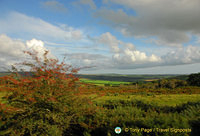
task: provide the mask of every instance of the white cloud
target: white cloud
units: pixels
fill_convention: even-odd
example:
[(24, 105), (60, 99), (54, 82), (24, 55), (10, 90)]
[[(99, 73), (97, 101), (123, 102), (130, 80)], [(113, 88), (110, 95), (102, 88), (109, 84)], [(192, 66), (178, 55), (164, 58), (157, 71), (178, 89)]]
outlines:
[(121, 64), (121, 63), (130, 65), (131, 64), (136, 64), (152, 62), (157, 62), (161, 61), (160, 57), (157, 56), (153, 54), (151, 56), (147, 56), (146, 53), (136, 50), (134, 45), (131, 43), (126, 43), (117, 39), (117, 38), (108, 32), (106, 32), (99, 37), (97, 41), (101, 44), (103, 44), (109, 46), (112, 53), (114, 53), (113, 56), (113, 60), (117, 63)]
[(43, 7), (52, 11), (59, 12), (66, 12), (67, 10), (67, 8), (62, 4), (56, 1), (48, 1), (41, 3)]
[(0, 36), (0, 41), (1, 51), (0, 49), (1, 58), (6, 59), (2, 56), (6, 55), (14, 57), (17, 57), (22, 55), (22, 52), (21, 51), (26, 49), (26, 47), (24, 43), (19, 40), (13, 40), (9, 37), (3, 34), (1, 35)]
[(102, 23), (105, 23), (115, 28), (127, 36), (144, 37), (156, 37), (154, 40), (155, 43), (161, 45), (178, 46), (179, 48), (181, 44), (186, 43), (191, 39), (190, 34), (195, 35), (200, 33), (200, 2), (199, 0), (104, 0), (104, 3), (112, 3), (121, 5), (134, 11), (136, 15), (131, 15), (126, 13), (122, 10), (113, 11), (113, 10), (102, 9), (95, 13), (95, 17), (99, 17), (102, 19)]
[[(164, 51), (164, 54), (162, 53), (158, 55), (154, 54), (147, 55), (145, 52), (137, 50), (133, 44), (131, 43), (126, 43), (118, 39), (110, 33), (106, 32), (107, 33), (104, 33), (98, 37), (94, 38), (96, 42), (96, 44), (99, 44), (105, 47), (109, 47), (111, 53), (108, 59), (107, 57), (105, 62), (107, 62), (103, 65), (106, 70), (106, 68), (121, 69), (131, 69), (144, 68), (162, 66), (181, 65), (199, 63), (200, 61), (200, 47), (190, 45), (190, 46), (183, 47), (177, 48), (170, 48), (170, 50), (166, 51)], [(93, 57), (92, 56), (85, 58), (83, 56), (79, 57), (79, 60), (83, 59), (85, 63), (90, 64), (96, 64), (97, 69), (100, 63), (96, 63), (88, 60), (84, 60), (90, 58), (95, 58), (96, 62), (100, 62), (105, 60), (104, 59), (100, 59), (93, 56)], [(160, 52), (163, 52), (161, 47)], [(74, 55), (77, 56), (79, 55)]]
[[(20, 40), (16, 40), (11, 38), (4, 34), (3, 34), (1, 35), (0, 36), (0, 44), (1, 48), (0, 53), (0, 66), (1, 64), (0, 70), (5, 70), (1, 68), (10, 68), (10, 66), (16, 63), (21, 62), (27, 58), (27, 57), (23, 52), (23, 51), (34, 50), (37, 52), (38, 52), (38, 57), (42, 58), (43, 55), (46, 49), (43, 42), (39, 40), (33, 39), (25, 43)], [(55, 58), (55, 56), (51, 54), (51, 51), (48, 55), (49, 58)]]
[(85, 5), (89, 5), (91, 9), (96, 9), (96, 6), (93, 0), (80, 0), (78, 3)]
[(116, 53), (120, 51), (119, 47), (119, 43), (120, 45), (121, 41), (117, 40), (116, 37), (115, 37), (108, 32), (107, 32), (103, 34), (98, 38), (98, 42), (101, 44), (104, 44), (109, 46), (110, 47), (112, 52), (116, 52)]
[(190, 64), (199, 63), (200, 61), (200, 47), (196, 46), (189, 45), (189, 46), (181, 48), (178, 49), (170, 52), (165, 55), (162, 56), (163, 61), (164, 65), (175, 65), (186, 64)]
[(37, 47), (44, 47), (44, 43), (40, 40), (32, 39), (31, 41), (27, 41), (26, 43), (28, 47), (28, 48)]
[[(34, 51), (38, 52), (38, 57), (43, 58), (43, 56), (45, 52), (45, 51), (48, 49), (44, 47), (44, 42), (40, 40), (38, 40), (34, 38), (32, 40), (26, 41), (26, 49), (29, 50), (36, 50)], [(50, 53), (49, 52), (47, 57), (54, 58), (56, 57)]]
[[(0, 33), (13, 34), (17, 34), (23, 37), (23, 38), (27, 36), (32, 36), (27, 38), (29, 38), (34, 37), (39, 39), (50, 41), (48, 40), (61, 41), (67, 41), (80, 40), (82, 37), (82, 31), (77, 29), (72, 28), (65, 25), (65, 28), (53, 25), (39, 18), (32, 17), (16, 12), (10, 12), (8, 15), (0, 19)], [(67, 26), (68, 29), (66, 29)]]
[[(98, 44), (104, 44), (105, 47), (110, 47), (111, 55), (104, 55), (96, 53), (97, 54), (87, 53), (71, 53), (65, 54), (72, 65), (76, 67), (91, 67), (87, 70), (93, 70), (116, 69), (125, 69), (123, 70), (129, 69), (146, 68), (150, 67), (163, 66), (180, 65), (200, 63), (200, 47), (191, 45), (186, 47), (179, 48), (175, 50), (171, 51), (164, 55), (158, 56), (154, 54), (148, 55), (144, 52), (140, 51), (135, 48), (133, 44), (124, 42), (119, 40), (110, 33), (105, 33), (95, 39), (100, 43)], [(24, 42), (20, 40), (10, 38), (6, 35), (2, 34), (0, 37), (0, 43), (1, 47), (0, 54), (0, 65), (6, 67), (19, 61), (20, 59), (20, 62), (27, 58), (22, 51), (27, 50), (34, 49), (39, 53), (39, 57), (41, 57), (46, 49), (43, 41), (34, 38), (31, 40)], [(113, 50), (112, 46), (112, 42), (115, 42), (115, 48), (119, 48), (117, 52)], [(50, 52), (49, 57), (56, 58)], [(108, 36), (106, 39), (106, 35)], [(3, 70), (2, 67), (0, 69)]]

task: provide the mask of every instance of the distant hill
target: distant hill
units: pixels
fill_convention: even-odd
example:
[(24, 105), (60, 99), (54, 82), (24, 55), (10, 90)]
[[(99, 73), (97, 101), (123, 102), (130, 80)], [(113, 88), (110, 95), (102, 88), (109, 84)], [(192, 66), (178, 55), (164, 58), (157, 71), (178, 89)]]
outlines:
[(128, 75), (112, 74), (105, 74), (91, 75), (77, 74), (77, 76), (81, 78), (85, 78), (93, 80), (100, 80), (115, 81), (133, 82), (142, 81), (149, 81), (162, 79), (167, 78), (174, 78), (178, 77), (178, 79), (183, 78), (182, 76), (184, 76), (185, 79), (187, 76), (185, 78), (185, 75)]
[(0, 72), (0, 77), (5, 76), (11, 74), (10, 72)]
[(188, 79), (188, 75), (177, 75), (179, 76), (171, 77), (168, 79), (173, 79), (186, 80)]
[[(9, 75), (12, 73), (10, 72), (0, 72), (0, 77), (4, 76)], [(27, 73), (23, 72), (18, 72), (19, 74), (25, 76), (26, 75), (30, 75), (31, 77), (32, 73), (30, 72), (25, 72)]]
[[(143, 81), (150, 81), (162, 79), (166, 78), (171, 79), (175, 79), (186, 80), (188, 77), (188, 75), (170, 75), (168, 74), (164, 75), (166, 74), (160, 75), (152, 75), (154, 74), (148, 75), (133, 75), (111, 74), (76, 74), (76, 76), (80, 78), (84, 78), (94, 80), (99, 80), (116, 81), (132, 82)], [(11, 74), (10, 72), (0, 72), (0, 77)], [(25, 73), (21, 72), (19, 72), (20, 74), (25, 76)], [(32, 73), (30, 72), (28, 72), (28, 75), (32, 75)]]

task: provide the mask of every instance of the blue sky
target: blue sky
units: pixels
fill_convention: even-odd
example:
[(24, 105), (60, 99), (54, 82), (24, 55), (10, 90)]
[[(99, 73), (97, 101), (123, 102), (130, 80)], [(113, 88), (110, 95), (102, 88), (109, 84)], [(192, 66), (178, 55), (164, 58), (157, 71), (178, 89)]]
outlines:
[(50, 57), (56, 57), (60, 59), (67, 55), (67, 63), (77, 67), (91, 67), (86, 69), (81, 69), (80, 73), (94, 74), (105, 73), (138, 74), (186, 74), (199, 72), (200, 64), (200, 15), (199, 0), (137, 0), (47, 0), (0, 0), (0, 64), (5, 68), (21, 60), (24, 60), (26, 56), (21, 51), (30, 49), (35, 49), (41, 54), (46, 50), (50, 50)]

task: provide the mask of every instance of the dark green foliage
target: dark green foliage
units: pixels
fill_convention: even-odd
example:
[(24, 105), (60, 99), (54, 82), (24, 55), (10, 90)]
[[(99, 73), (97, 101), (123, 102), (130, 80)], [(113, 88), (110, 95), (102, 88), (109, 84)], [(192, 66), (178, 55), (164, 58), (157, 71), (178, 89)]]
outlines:
[(192, 131), (191, 135), (194, 136), (199, 136), (200, 132), (200, 118), (195, 118), (197, 119), (190, 120), (189, 122), (191, 126), (193, 131)]
[(109, 87), (111, 85), (109, 84), (104, 84), (105, 87)]
[(166, 88), (173, 89), (177, 87), (187, 86), (185, 85), (187, 85), (186, 81), (182, 80), (172, 79), (168, 80), (170, 79), (162, 79), (164, 80), (160, 80), (158, 83), (158, 87), (162, 88)]
[(188, 84), (192, 86), (200, 86), (200, 73), (195, 73), (197, 74), (193, 74), (189, 75), (188, 79), (187, 80)]
[(166, 88), (169, 89), (174, 89), (179, 87), (183, 87), (187, 86), (187, 82), (183, 80), (173, 79), (161, 79), (163, 80), (154, 81), (141, 84), (139, 84), (140, 89), (141, 88), (154, 89)]
[[(170, 106), (158, 106), (145, 103), (141, 101), (119, 101), (106, 101), (102, 104), (98, 106), (102, 106), (105, 109), (95, 115), (95, 119), (98, 121), (96, 128), (91, 132), (94, 134), (104, 134), (109, 133), (112, 135), (116, 135), (113, 130), (116, 126), (120, 126), (123, 130), (120, 136), (126, 135), (157, 136), (172, 136), (170, 135), (177, 136), (196, 136), (199, 132), (199, 121), (198, 117), (200, 117), (200, 111), (198, 110), (200, 107), (200, 102), (194, 103), (188, 103), (180, 105), (174, 107)], [(147, 128), (147, 129), (154, 128), (161, 128), (165, 129), (169, 128), (192, 129), (192, 133), (188, 132), (183, 133), (161, 132), (153, 132), (149, 133), (143, 132), (131, 132), (130, 128), (136, 129)], [(124, 132), (124, 128), (129, 128), (129, 132)], [(196, 120), (191, 120), (192, 117)]]

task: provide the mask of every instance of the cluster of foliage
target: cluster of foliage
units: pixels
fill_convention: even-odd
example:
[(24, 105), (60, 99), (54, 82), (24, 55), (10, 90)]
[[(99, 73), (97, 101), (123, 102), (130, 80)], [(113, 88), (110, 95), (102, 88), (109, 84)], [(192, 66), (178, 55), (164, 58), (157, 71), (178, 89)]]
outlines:
[[(83, 133), (83, 131), (89, 127), (89, 118), (95, 113), (95, 108), (91, 105), (91, 101), (85, 97), (81, 97), (77, 96), (78, 92), (77, 84), (75, 83), (79, 80), (74, 75), (78, 70), (64, 63), (64, 59), (61, 63), (56, 59), (51, 59), (47, 58), (48, 51), (44, 52), (43, 58), (38, 58), (37, 52), (32, 52), (28, 51), (24, 52), (32, 57), (33, 61), (20, 63), (25, 66), (30, 66), (32, 75), (23, 76), (19, 74), (17, 69), (14, 67), (12, 68), (13, 72), (11, 75), (5, 76), (1, 78), (1, 88), (0, 92), (5, 92), (6, 94), (3, 99), (4, 103), (0, 102), (0, 135), (50, 135), (55, 136), (68, 135), (74, 135), (74, 132), (78, 130), (77, 134), (78, 133)], [(88, 118), (83, 118), (87, 116)]]
[(188, 84), (192, 86), (200, 86), (200, 73), (195, 73), (197, 74), (190, 74), (188, 79), (187, 80)]
[(146, 84), (142, 84), (143, 88), (147, 87), (148, 88), (167, 88), (172, 89), (180, 87), (191, 86), (200, 86), (200, 73), (193, 73), (195, 74), (190, 74), (187, 79), (188, 80), (172, 79), (164, 79), (156, 81), (154, 81), (150, 83)]
[(187, 82), (183, 80), (171, 79), (162, 79), (164, 80), (159, 80), (158, 85), (159, 88), (168, 88), (173, 89), (179, 87), (186, 86), (187, 84)]
[(161, 80), (149, 82), (150, 83), (144, 83), (140, 85), (140, 88), (143, 88), (156, 89), (156, 88), (159, 89), (163, 88), (172, 89), (180, 87), (184, 87), (187, 86), (187, 82), (185, 80), (173, 79), (161, 79)]

